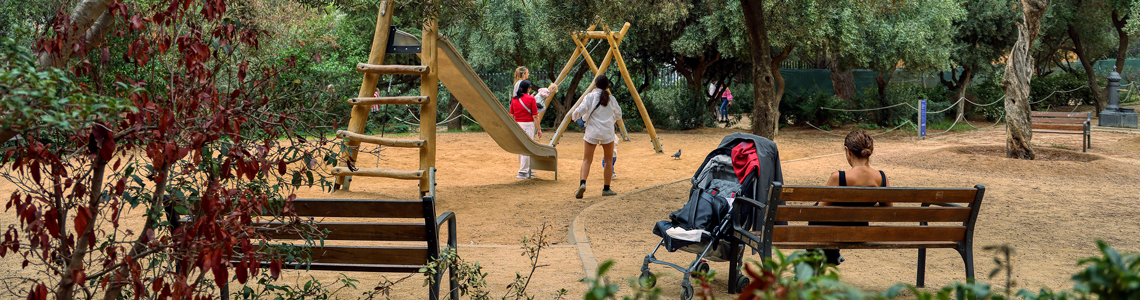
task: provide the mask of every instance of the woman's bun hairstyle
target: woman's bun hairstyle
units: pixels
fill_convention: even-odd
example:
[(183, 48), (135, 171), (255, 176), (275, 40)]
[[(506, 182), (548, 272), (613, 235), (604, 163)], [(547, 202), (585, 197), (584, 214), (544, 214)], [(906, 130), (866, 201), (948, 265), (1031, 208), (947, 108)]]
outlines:
[(857, 158), (866, 158), (872, 155), (874, 150), (873, 138), (863, 130), (854, 130), (847, 135), (844, 142), (844, 146), (852, 152)]

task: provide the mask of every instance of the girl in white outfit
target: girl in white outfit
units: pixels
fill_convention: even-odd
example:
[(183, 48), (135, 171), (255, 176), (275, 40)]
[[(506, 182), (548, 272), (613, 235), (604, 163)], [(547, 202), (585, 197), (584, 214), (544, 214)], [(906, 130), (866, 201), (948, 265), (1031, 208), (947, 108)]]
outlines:
[[(611, 84), (610, 80), (604, 75), (598, 75), (594, 81), (595, 90), (586, 96), (583, 102), (572, 114), (573, 119), (583, 119), (585, 124), (585, 133), (584, 138), (585, 142), (584, 155), (580, 178), (580, 186), (576, 194), (576, 198), (582, 198), (585, 191), (585, 183), (589, 173), (596, 145), (601, 145), (604, 152), (604, 161), (612, 160), (614, 149), (614, 143), (616, 139), (614, 123), (622, 118), (622, 111), (616, 99), (607, 91)], [(604, 167), (604, 186), (602, 196), (610, 196), (618, 194), (610, 189), (610, 183), (613, 171), (613, 164), (609, 164)]]

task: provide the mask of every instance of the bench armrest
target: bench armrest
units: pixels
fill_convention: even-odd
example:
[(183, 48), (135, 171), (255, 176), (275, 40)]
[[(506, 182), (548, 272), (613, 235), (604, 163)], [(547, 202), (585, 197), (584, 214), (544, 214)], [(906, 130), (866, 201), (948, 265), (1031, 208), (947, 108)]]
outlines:
[(766, 209), (767, 205), (759, 202), (753, 199), (746, 197), (736, 197), (734, 202), (737, 203), (744, 203), (755, 208), (762, 209)]
[(440, 232), (439, 231), (445, 221), (448, 225), (448, 246), (454, 249), (457, 247), (456, 224), (456, 220), (454, 212), (445, 212), (436, 218), (436, 232)]

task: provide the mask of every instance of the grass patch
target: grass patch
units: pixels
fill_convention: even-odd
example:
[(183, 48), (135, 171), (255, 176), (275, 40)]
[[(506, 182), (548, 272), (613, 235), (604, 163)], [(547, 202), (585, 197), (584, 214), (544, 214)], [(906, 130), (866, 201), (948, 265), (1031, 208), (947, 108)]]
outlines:
[(929, 134), (933, 132), (943, 132), (948, 130), (952, 132), (958, 132), (971, 130), (978, 129), (963, 122), (959, 122), (955, 125), (953, 121), (947, 120), (937, 122), (933, 123), (927, 123), (927, 133)]

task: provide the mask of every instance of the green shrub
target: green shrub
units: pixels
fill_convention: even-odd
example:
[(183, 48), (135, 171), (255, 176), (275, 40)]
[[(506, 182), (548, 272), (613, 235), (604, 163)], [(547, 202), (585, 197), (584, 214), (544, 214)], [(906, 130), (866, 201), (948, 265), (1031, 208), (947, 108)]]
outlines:
[(1033, 105), (1033, 110), (1045, 110), (1052, 107), (1059, 106), (1067, 106), (1080, 104), (1087, 105), (1095, 105), (1096, 101), (1096, 97), (1087, 86), (1087, 82), (1084, 77), (1062, 72), (1058, 72), (1047, 76), (1034, 78), (1031, 84), (1031, 90), (1030, 99), (1031, 103), (1040, 102)]
[(780, 119), (781, 123), (790, 124), (801, 124), (808, 123), (827, 126), (834, 125), (838, 125), (851, 119), (850, 113), (823, 109), (826, 108), (832, 108), (843, 109), (847, 107), (847, 102), (826, 92), (817, 91), (795, 95), (790, 97), (786, 96), (780, 103), (780, 110), (781, 114)]
[[(664, 87), (647, 91), (643, 97), (643, 102), (652, 103), (654, 109), (649, 111), (652, 118), (656, 125), (666, 129), (681, 130), (693, 129), (704, 126), (711, 126), (713, 119), (712, 114), (705, 105), (707, 99), (702, 94), (685, 87)], [(631, 122), (627, 120), (627, 125)]]
[(967, 88), (967, 93), (974, 96), (973, 102), (986, 106), (973, 105), (970, 114), (984, 116), (990, 121), (996, 121), (1000, 116), (1004, 115), (1004, 105), (1002, 101), (1004, 98), (1004, 90), (1000, 87), (1000, 82), (1002, 78), (1002, 72), (995, 69), (995, 71), (980, 75), (973, 80), (975, 84)]

